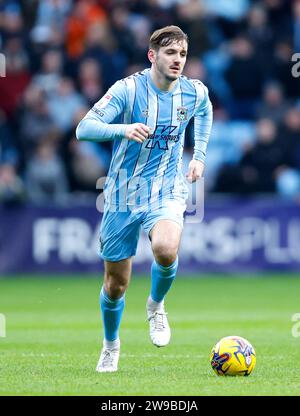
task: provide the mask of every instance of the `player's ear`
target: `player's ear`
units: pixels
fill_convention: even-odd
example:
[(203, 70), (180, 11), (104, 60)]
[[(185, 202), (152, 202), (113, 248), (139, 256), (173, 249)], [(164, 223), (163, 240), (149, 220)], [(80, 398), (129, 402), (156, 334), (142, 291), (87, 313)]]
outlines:
[(149, 60), (152, 64), (155, 63), (155, 58), (156, 54), (154, 50), (155, 49), (149, 49), (148, 54), (148, 58)]

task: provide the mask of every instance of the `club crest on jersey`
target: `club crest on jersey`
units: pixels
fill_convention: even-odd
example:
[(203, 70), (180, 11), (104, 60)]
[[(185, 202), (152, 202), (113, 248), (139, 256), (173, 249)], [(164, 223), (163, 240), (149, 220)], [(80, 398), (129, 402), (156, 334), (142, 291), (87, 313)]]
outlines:
[(177, 110), (177, 121), (178, 121), (182, 122), (187, 120), (187, 108), (185, 107), (178, 107)]
[(148, 118), (149, 116), (149, 110), (148, 109), (144, 109), (143, 111), (142, 109), (142, 115), (143, 113), (144, 117)]

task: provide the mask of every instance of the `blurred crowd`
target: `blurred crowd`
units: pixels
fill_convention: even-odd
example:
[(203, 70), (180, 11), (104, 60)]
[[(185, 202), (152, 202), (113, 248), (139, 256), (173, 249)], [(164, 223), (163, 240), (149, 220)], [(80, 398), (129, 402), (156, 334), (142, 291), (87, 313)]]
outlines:
[[(98, 143), (80, 142), (75, 139), (75, 129), (79, 121), (115, 81), (150, 66), (147, 60), (148, 39), (153, 30), (169, 24), (179, 25), (190, 37), (189, 55), (184, 73), (188, 77), (201, 79), (208, 87), (214, 108), (214, 126), (208, 149), (206, 178), (207, 192), (249, 194), (258, 193), (275, 193), (287, 198), (300, 198), (300, 78), (292, 76), (292, 55), (300, 50), (300, 0), (144, 0), (0, 0), (0, 50), (5, 59), (5, 77), (0, 77), (0, 200), (8, 202), (30, 200), (37, 204), (51, 201), (64, 202), (72, 196), (79, 198), (96, 192), (96, 180), (107, 173), (111, 152), (111, 142)], [(187, 131), (184, 164), (190, 159), (193, 147), (193, 124)]]

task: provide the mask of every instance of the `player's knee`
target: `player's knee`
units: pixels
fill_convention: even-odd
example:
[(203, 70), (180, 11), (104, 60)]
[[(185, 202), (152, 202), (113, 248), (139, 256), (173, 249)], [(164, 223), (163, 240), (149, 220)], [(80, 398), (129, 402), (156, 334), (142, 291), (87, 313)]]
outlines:
[(127, 287), (127, 285), (117, 285), (107, 284), (103, 286), (110, 299), (115, 300), (119, 299), (125, 294)]
[(167, 244), (168, 243), (163, 244), (163, 243), (158, 242), (152, 245), (154, 256), (155, 258), (158, 263), (166, 267), (172, 264), (176, 259), (178, 250), (177, 245)]
[(122, 278), (115, 278), (114, 276), (110, 275), (108, 277), (107, 275), (104, 284), (104, 288), (109, 297), (113, 300), (115, 300), (121, 298), (125, 293), (128, 286), (128, 282), (126, 279)]

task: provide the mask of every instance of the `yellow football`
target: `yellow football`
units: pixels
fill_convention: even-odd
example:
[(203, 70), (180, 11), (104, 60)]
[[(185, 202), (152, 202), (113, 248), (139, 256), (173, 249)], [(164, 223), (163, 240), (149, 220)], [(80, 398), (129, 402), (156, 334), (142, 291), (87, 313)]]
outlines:
[(221, 376), (248, 376), (254, 369), (256, 362), (256, 354), (254, 349), (250, 342), (243, 338), (238, 336), (228, 336), (221, 339), (212, 349), (210, 356), (210, 360), (212, 368), (215, 372), (217, 374)]

